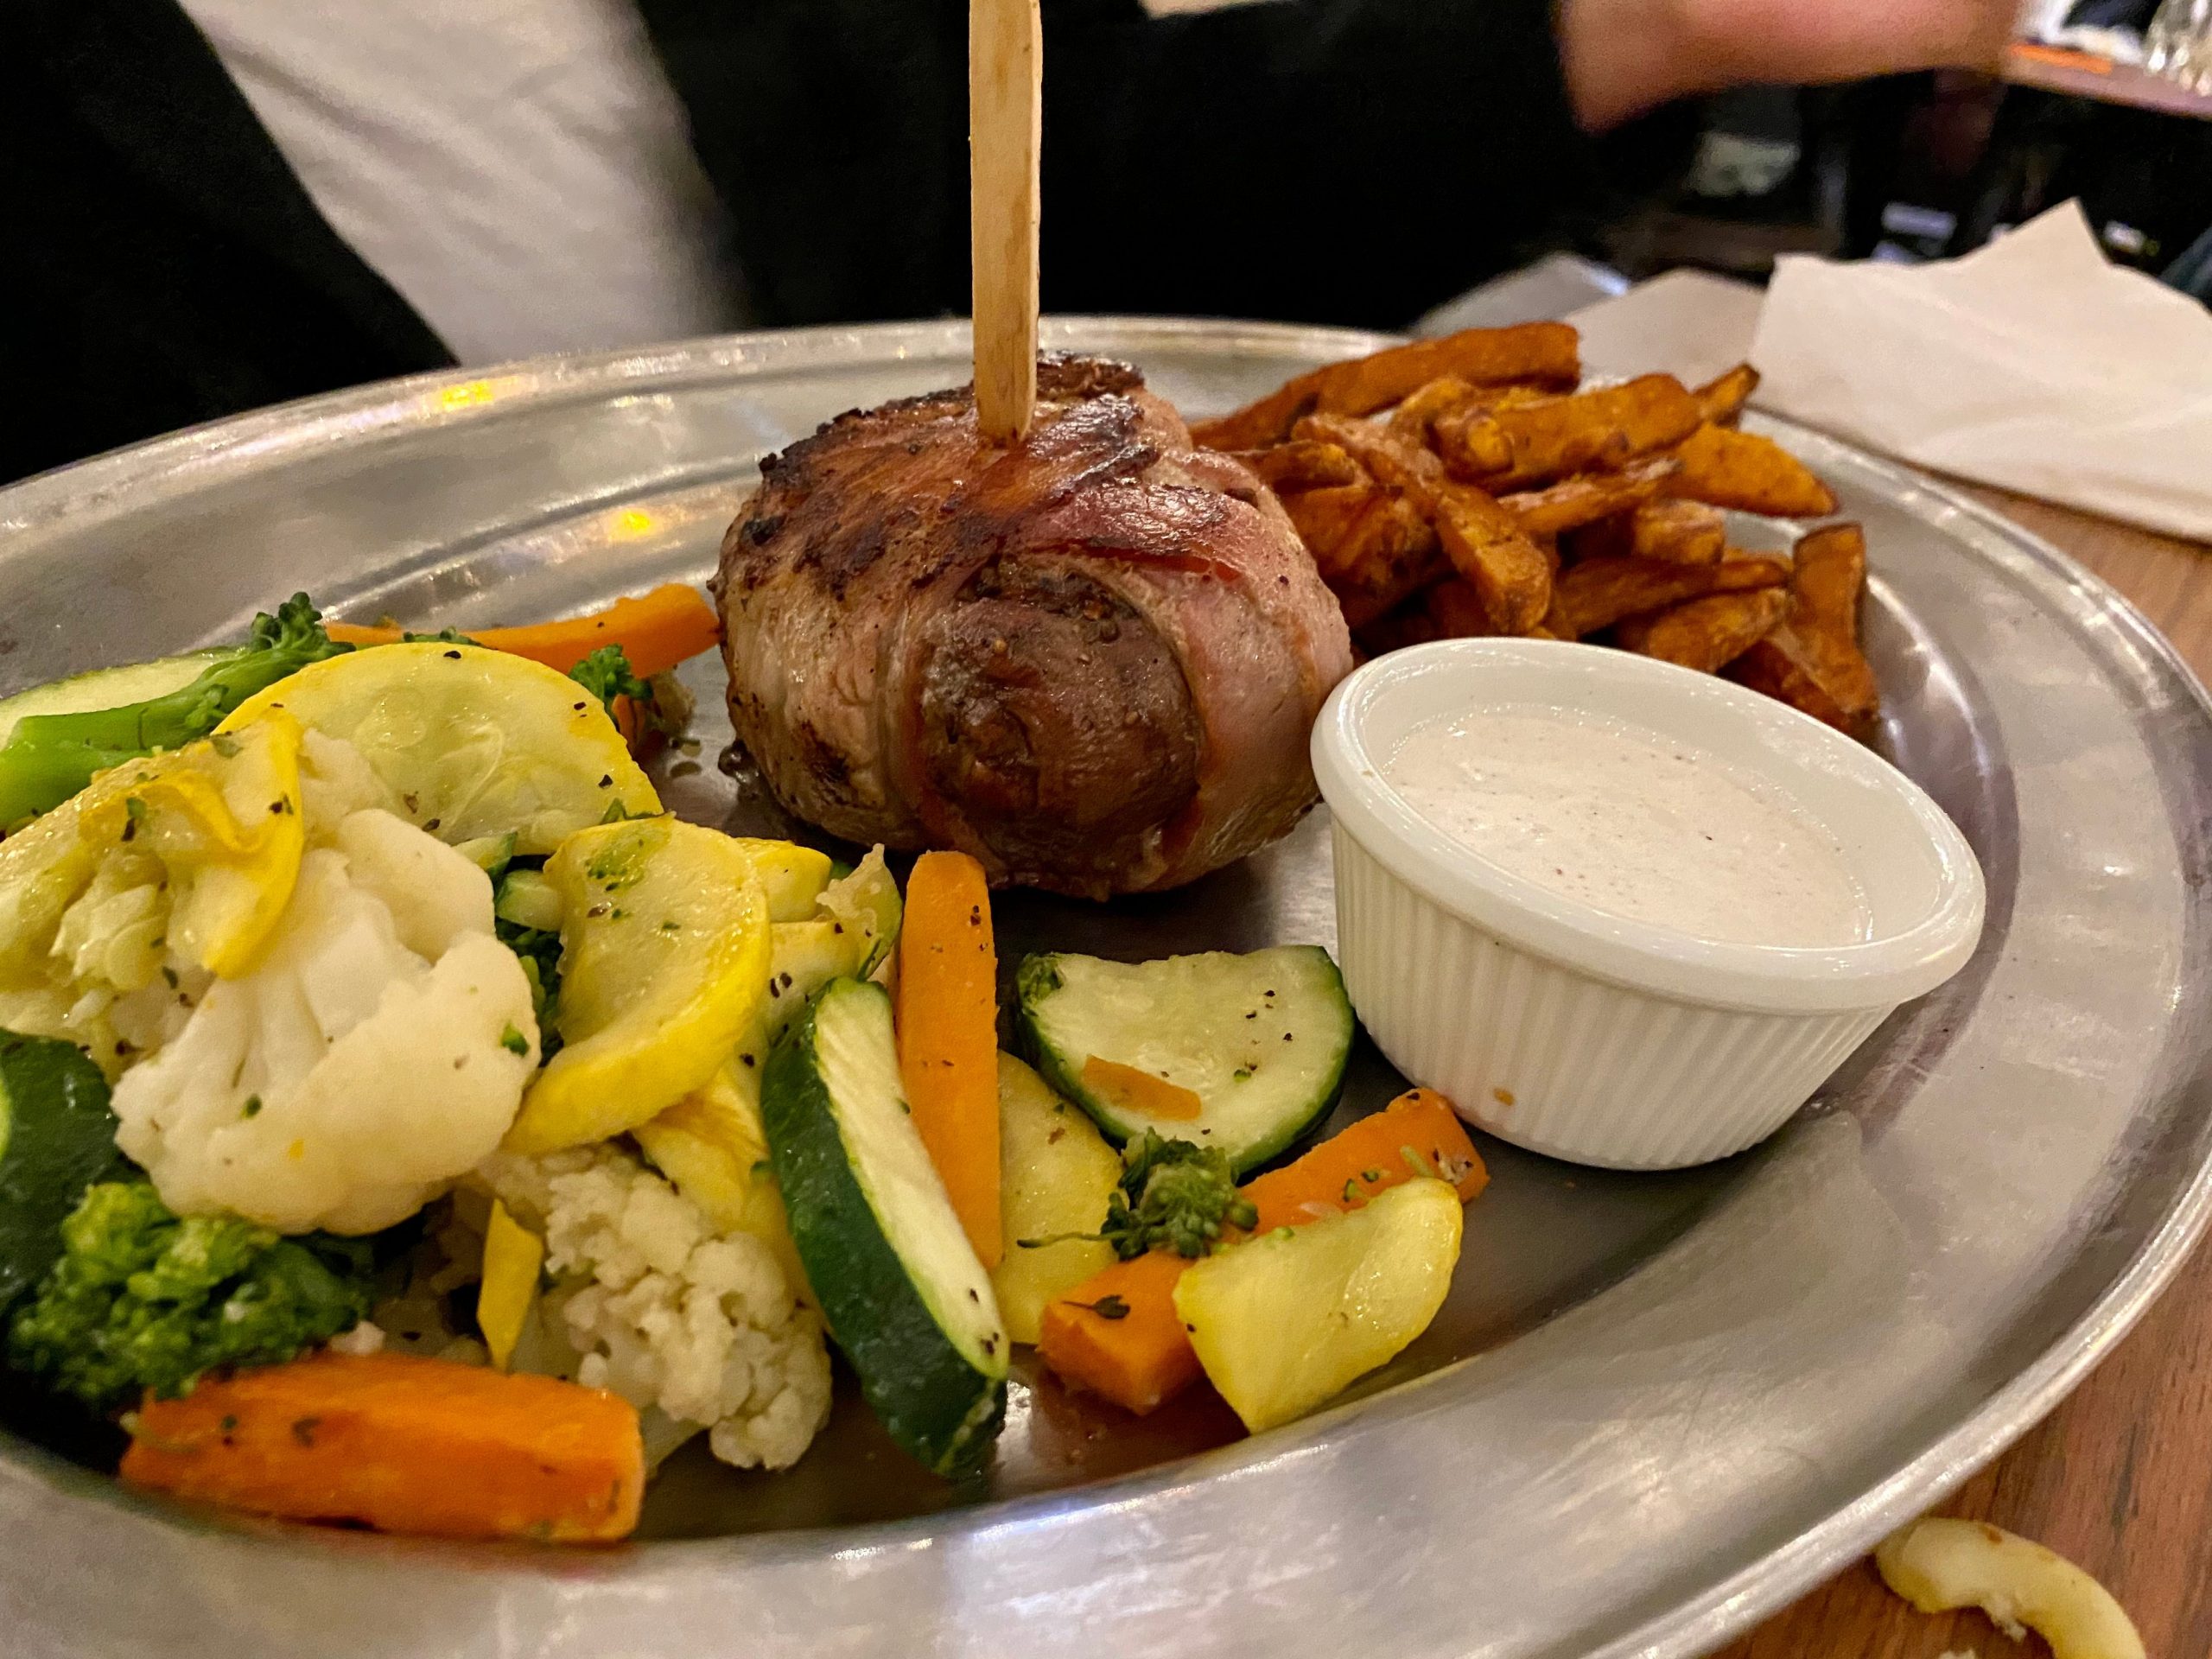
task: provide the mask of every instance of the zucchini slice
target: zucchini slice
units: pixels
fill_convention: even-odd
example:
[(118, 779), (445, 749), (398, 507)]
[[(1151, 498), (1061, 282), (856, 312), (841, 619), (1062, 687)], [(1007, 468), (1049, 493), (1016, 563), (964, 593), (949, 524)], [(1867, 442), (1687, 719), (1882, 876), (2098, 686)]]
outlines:
[(152, 700), (189, 684), (213, 663), (234, 653), (227, 650), (213, 650), (137, 664), (92, 671), (33, 687), (0, 700), (0, 746), (6, 743), (22, 718), (102, 711)]
[(999, 1055), (1003, 1249), (1001, 1262), (990, 1275), (1012, 1340), (1033, 1346), (1039, 1340), (1045, 1306), (1115, 1262), (1115, 1249), (1103, 1242), (1073, 1236), (1040, 1246), (1033, 1241), (1062, 1235), (1095, 1234), (1103, 1228), (1123, 1169), (1122, 1160), (1105, 1142), (1087, 1115), (1057, 1096), (1029, 1066), (1007, 1053)]
[(1354, 1210), (1263, 1236), (1193, 1263), (1174, 1284), (1173, 1300), (1209, 1379), (1253, 1433), (1301, 1416), (1392, 1358), (1428, 1328), (1448, 1294), (1464, 1236), (1461, 1201), (1450, 1185), (1424, 1177), (1389, 1188)]
[(952, 1478), (970, 1472), (983, 1461), (1003, 1422), (1009, 1344), (988, 1274), (969, 1243), (907, 1111), (897, 1054), (890, 997), (880, 986), (846, 977), (832, 981), (780, 1039), (766, 1069), (762, 1107), (770, 1153), (800, 1258), (834, 1338), (859, 1376), (865, 1398), (898, 1443), (936, 1473)]
[(1046, 1081), (1091, 1116), (1110, 1141), (1123, 1143), (1145, 1130), (1224, 1149), (1239, 1175), (1289, 1148), (1332, 1108), (1340, 1091), (1356, 1025), (1341, 976), (1328, 952), (1317, 946), (1279, 946), (1245, 955), (1217, 952), (1128, 963), (1066, 953), (1029, 957), (1016, 971), (1019, 1017), (1027, 1042)]
[(64, 1251), (60, 1229), (92, 1185), (109, 1176), (122, 1164), (105, 1078), (84, 1052), (68, 1042), (0, 1032), (0, 1311), (40, 1281)]

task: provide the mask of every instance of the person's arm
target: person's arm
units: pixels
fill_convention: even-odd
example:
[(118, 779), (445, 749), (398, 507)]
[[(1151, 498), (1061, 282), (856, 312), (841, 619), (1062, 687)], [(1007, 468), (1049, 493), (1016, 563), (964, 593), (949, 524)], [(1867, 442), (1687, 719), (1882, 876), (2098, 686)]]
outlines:
[(2014, 27), (2019, 0), (1561, 0), (1559, 15), (1560, 54), (1576, 117), (1588, 130), (1601, 131), (1671, 99), (1747, 83), (1805, 84), (1837, 81), (1936, 67), (1988, 67), (1997, 60)]
[(1564, 218), (1600, 207), (1625, 161), (1656, 178), (1688, 156), (1687, 132), (1624, 131), (1604, 153), (1579, 124), (1562, 77), (1551, 0), (1268, 0), (1192, 14), (1146, 17), (1134, 0), (1045, 0), (1044, 298), (1048, 310), (1140, 310), (1401, 326), (1421, 311), (1549, 243)]

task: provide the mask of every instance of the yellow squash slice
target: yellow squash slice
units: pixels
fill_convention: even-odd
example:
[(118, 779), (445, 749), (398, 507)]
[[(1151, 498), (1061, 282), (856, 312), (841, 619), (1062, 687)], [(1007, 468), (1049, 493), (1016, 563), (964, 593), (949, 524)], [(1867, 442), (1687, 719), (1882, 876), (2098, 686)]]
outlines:
[(772, 923), (785, 924), (803, 921), (816, 916), (819, 898), (830, 883), (833, 866), (828, 855), (793, 842), (738, 837), (738, 843), (752, 859), (762, 884)]
[(1271, 1233), (1220, 1251), (1196, 1263), (1178, 1280), (1173, 1300), (1208, 1378), (1252, 1432), (1301, 1416), (1401, 1351), (1428, 1326), (1445, 1300), (1459, 1252), (1463, 1221), (1460, 1200), (1451, 1185), (1423, 1178), (1389, 1189), (1357, 1210)]
[(305, 846), (300, 781), (301, 727), (281, 713), (246, 731), (218, 734), (175, 752), (127, 764), (99, 776), (81, 796), (83, 834), (98, 842), (152, 853), (168, 871), (173, 896), (168, 939), (180, 955), (200, 963), (220, 978), (249, 972), (290, 899)]
[(302, 734), (298, 725), (282, 715), (249, 732), (196, 742), (174, 752), (133, 760), (99, 775), (84, 791), (0, 844), (0, 980), (19, 984), (39, 979), (64, 913), (105, 870), (121, 885), (162, 883), (168, 918), (161, 930), (178, 955), (222, 976), (237, 976), (251, 969), (292, 895), (302, 853), (299, 764)]
[(785, 1270), (788, 1284), (800, 1291), (806, 1282), (769, 1157), (760, 1112), (758, 1071), (743, 1074), (734, 1056), (703, 1085), (633, 1132), (647, 1157), (704, 1216), (718, 1236), (743, 1231), (769, 1245)]
[(496, 1198), (492, 1203), (477, 1304), (477, 1320), (494, 1367), (507, 1370), (536, 1300), (545, 1251), (543, 1239), (516, 1221)]
[[(1116, 1261), (1114, 1248), (1101, 1241), (1058, 1236), (1096, 1232), (1102, 1228), (1124, 1166), (1085, 1113), (1058, 1096), (1032, 1068), (1008, 1054), (999, 1056), (1002, 1257), (990, 1277), (1011, 1341), (1035, 1344), (1045, 1306)], [(1058, 1237), (1060, 1242), (1025, 1249), (1020, 1241)]]
[[(859, 973), (874, 950), (874, 934), (813, 913), (815, 899), (808, 899), (808, 918), (771, 925), (768, 987), (728, 1061), (706, 1084), (633, 1132), (646, 1156), (702, 1211), (717, 1231), (745, 1230), (773, 1248), (794, 1287), (806, 1283), (769, 1160), (760, 1107), (762, 1071), (775, 1043), (810, 997), (835, 977)], [(741, 842), (760, 869), (765, 849), (770, 863), (789, 870), (797, 861), (779, 861), (772, 850), (791, 846), (783, 842)]]
[(2029, 1629), (2042, 1636), (2054, 1659), (2145, 1659), (2145, 1647), (2135, 1625), (2111, 1592), (2079, 1567), (2040, 1544), (1985, 1522), (1955, 1517), (1923, 1517), (1892, 1535), (1876, 1549), (1876, 1565), (1887, 1586), (1921, 1612), (1933, 1614), (1971, 1605), (1980, 1607), (2014, 1642), (2024, 1641)]
[(532, 1083), (505, 1143), (510, 1150), (536, 1154), (605, 1139), (636, 1128), (709, 1081), (735, 1049), (769, 991), (770, 934), (766, 900), (752, 860), (740, 842), (719, 832), (664, 817), (596, 826), (569, 836), (544, 868), (545, 879), (560, 896), (563, 919), (558, 1029), (566, 1045)]
[(574, 831), (620, 816), (647, 817), (661, 810), (658, 797), (598, 699), (567, 677), (526, 658), (473, 646), (420, 642), (375, 647), (325, 659), (267, 688), (234, 710), (218, 732), (237, 734), (272, 710), (286, 711), (308, 728), (353, 743), (387, 788), (403, 817), (452, 845), (513, 833), (517, 855), (548, 855)]

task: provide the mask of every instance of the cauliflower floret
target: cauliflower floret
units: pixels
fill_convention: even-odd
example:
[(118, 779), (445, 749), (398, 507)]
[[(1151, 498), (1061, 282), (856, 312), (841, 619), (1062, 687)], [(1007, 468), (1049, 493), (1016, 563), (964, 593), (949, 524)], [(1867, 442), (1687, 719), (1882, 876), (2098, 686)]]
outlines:
[[(137, 836), (138, 819), (126, 806), (119, 840), (87, 826), (87, 791), (7, 840), (0, 869), (0, 1028), (70, 1040), (86, 1049), (111, 1078), (178, 1035), (212, 976), (178, 939), (173, 914), (179, 889), (168, 857), (192, 849), (193, 827), (171, 825), (174, 836)], [(311, 730), (302, 733), (297, 769), (308, 844), (332, 845), (343, 823), (368, 808), (394, 805), (388, 791), (353, 744)], [(168, 766), (221, 782), (238, 757), (216, 751), (188, 768), (182, 756), (166, 757)], [(162, 777), (163, 760), (134, 764), (131, 776)]]
[(783, 1469), (797, 1461), (826, 1420), (830, 1404), (830, 1374), (821, 1317), (800, 1303), (770, 1247), (747, 1232), (715, 1236), (698, 1208), (631, 1154), (605, 1143), (532, 1159), (500, 1154), (481, 1170), (507, 1206), (543, 1225), (549, 1270), (565, 1280), (555, 1295), (569, 1343), (582, 1357), (576, 1380), (618, 1393), (644, 1410), (656, 1408), (679, 1423), (708, 1427), (712, 1454), (734, 1466)]
[(335, 846), (307, 853), (294, 895), (260, 964), (242, 977), (213, 981), (175, 1037), (120, 1079), (113, 1096), (122, 1149), (149, 1172), (164, 1202), (181, 1214), (228, 1211), (283, 1231), (372, 1232), (404, 1219), (498, 1147), (536, 1067), (538, 1044), (528, 982), (515, 956), (493, 938), (490, 883), (470, 861), (391, 814), (374, 808), (351, 814), (335, 827)]
[(397, 804), (387, 787), (354, 744), (309, 727), (302, 731), (300, 772), (303, 823), (309, 844), (328, 844), (346, 818), (372, 807), (390, 810)]
[(22, 1033), (60, 1038), (83, 1046), (111, 1077), (121, 1071), (133, 1054), (163, 1040), (182, 1025), (176, 992), (188, 980), (202, 985), (210, 976), (167, 946), (172, 891), (160, 859), (128, 847), (107, 849), (92, 868), (89, 881), (58, 913), (48, 945), (28, 971), (13, 973), (0, 991), (0, 1026)]
[(151, 983), (162, 966), (168, 908), (164, 870), (156, 857), (125, 850), (109, 855), (83, 893), (62, 913), (51, 951), (63, 977), (73, 982), (103, 984), (125, 994)]

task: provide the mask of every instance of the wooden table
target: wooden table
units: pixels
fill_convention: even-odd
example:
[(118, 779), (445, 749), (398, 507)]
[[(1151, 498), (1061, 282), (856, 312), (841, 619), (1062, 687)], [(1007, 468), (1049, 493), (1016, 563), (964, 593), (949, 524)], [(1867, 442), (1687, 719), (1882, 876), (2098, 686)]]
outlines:
[(2131, 65), (2119, 64), (2086, 54), (2023, 42), (2009, 49), (1999, 75), (2008, 84), (2187, 118), (2212, 119), (2212, 97)]
[[(2096, 1575), (2133, 1615), (2153, 1659), (2202, 1659), (2212, 1651), (2212, 1241), (2207, 1242), (2131, 1335), (2057, 1410), (1936, 1511), (1986, 1520), (2048, 1544)], [(1722, 1651), (1726, 1659), (1935, 1659), (1950, 1650), (1996, 1659), (2047, 1651), (2009, 1642), (1980, 1613), (1924, 1617), (1887, 1592), (1869, 1564), (1859, 1564)], [(2199, 676), (2212, 683), (2212, 551), (1992, 489), (1968, 492), (2065, 550), (2131, 598), (2165, 632)]]

